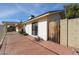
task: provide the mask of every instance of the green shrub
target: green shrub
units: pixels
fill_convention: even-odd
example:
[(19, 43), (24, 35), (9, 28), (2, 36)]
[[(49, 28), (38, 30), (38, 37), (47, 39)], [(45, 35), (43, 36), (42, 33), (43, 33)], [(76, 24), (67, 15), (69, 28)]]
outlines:
[(19, 33), (24, 35), (28, 35), (26, 32), (21, 30), (20, 32), (19, 30)]
[(65, 8), (65, 17), (69, 19), (74, 18), (78, 18), (79, 16), (79, 4), (69, 4), (64, 6)]

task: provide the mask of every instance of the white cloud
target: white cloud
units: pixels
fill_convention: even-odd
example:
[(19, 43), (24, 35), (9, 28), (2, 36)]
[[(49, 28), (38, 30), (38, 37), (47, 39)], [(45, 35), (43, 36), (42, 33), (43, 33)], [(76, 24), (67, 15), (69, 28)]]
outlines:
[[(20, 6), (21, 5), (16, 4), (16, 7), (21, 11), (25, 12), (26, 14), (30, 14), (37, 15), (37, 14), (33, 9), (29, 8), (27, 8), (27, 9)], [(36, 3), (35, 7), (37, 5)]]
[(15, 9), (10, 9), (12, 10), (6, 10), (0, 11), (0, 18), (5, 18), (9, 16), (19, 12), (19, 11)]

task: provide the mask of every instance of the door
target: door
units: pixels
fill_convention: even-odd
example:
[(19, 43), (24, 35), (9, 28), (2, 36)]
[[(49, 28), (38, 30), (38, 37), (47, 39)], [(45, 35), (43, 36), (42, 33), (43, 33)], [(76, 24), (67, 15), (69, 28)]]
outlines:
[(49, 31), (48, 32), (49, 36), (49, 40), (54, 41), (52, 42), (60, 43), (60, 41), (59, 36), (60, 38), (59, 34), (60, 36), (59, 31), (60, 31), (59, 28), (59, 21), (57, 21), (59, 20), (55, 21), (51, 20), (53, 21), (49, 21), (48, 25)]
[(37, 35), (38, 33), (38, 23), (36, 22), (34, 23), (32, 23), (32, 35)]

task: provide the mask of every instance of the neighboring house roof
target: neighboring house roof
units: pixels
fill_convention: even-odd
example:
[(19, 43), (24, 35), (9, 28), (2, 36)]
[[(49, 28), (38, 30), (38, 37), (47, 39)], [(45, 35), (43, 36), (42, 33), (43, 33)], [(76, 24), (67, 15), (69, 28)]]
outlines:
[(8, 22), (4, 21), (1, 23), (6, 24), (16, 24), (20, 22)]
[[(60, 13), (65, 11), (62, 10), (58, 10), (54, 11), (49, 11), (40, 15), (35, 17), (32, 19), (28, 19), (28, 21), (26, 22), (30, 22), (40, 18), (41, 17), (43, 17), (51, 14)], [(63, 14), (64, 14), (65, 13), (63, 13)]]
[(18, 22), (14, 22), (4, 21), (1, 23), (20, 23)]
[(10, 25), (16, 25), (20, 22), (13, 22), (4, 21), (1, 23), (5, 24)]

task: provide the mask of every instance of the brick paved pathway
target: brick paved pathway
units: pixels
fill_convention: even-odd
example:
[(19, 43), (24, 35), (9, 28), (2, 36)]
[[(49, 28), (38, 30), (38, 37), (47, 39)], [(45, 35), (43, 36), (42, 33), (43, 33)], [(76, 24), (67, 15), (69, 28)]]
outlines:
[(33, 42), (26, 37), (25, 37), (14, 32), (10, 32), (9, 34), (8, 32), (3, 43), (3, 45), (1, 49), (0, 50), (0, 54), (13, 55), (22, 55), (20, 54), (25, 55), (57, 55), (53, 52), (52, 52), (49, 50), (41, 46), (40, 45)]
[[(24, 36), (26, 37), (30, 40), (33, 41), (33, 42), (38, 44), (51, 51), (57, 54), (58, 55), (78, 55), (78, 53), (76, 53), (76, 51), (71, 47), (67, 47), (60, 44), (54, 43), (56, 42), (48, 41), (41, 41), (37, 42), (34, 37), (33, 37), (29, 35), (30, 36)], [(31, 38), (32, 38), (32, 39), (31, 40)]]

